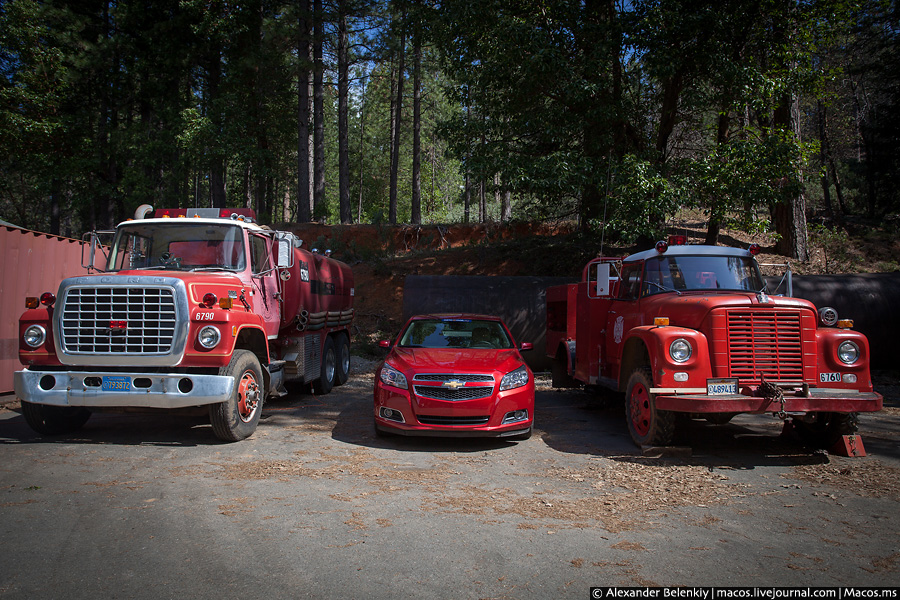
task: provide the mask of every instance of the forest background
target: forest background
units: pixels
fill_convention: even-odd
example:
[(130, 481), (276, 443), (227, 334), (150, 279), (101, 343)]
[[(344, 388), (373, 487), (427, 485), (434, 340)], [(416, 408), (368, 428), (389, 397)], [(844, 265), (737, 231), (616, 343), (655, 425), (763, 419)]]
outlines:
[(900, 8), (891, 0), (773, 0), (705, 2), (670, 0), (293, 0), (202, 0), (114, 1), (4, 0), (0, 5), (0, 219), (33, 229), (76, 238), (89, 229), (111, 227), (143, 203), (171, 207), (253, 207), (262, 222), (408, 224), (528, 221), (574, 222), (584, 232), (600, 231), (611, 240), (655, 239), (675, 213), (688, 209), (703, 214), (707, 242), (715, 243), (723, 227), (772, 233), (779, 253), (806, 261), (810, 231), (821, 239), (839, 235), (844, 221), (858, 216), (893, 225), (900, 206)]

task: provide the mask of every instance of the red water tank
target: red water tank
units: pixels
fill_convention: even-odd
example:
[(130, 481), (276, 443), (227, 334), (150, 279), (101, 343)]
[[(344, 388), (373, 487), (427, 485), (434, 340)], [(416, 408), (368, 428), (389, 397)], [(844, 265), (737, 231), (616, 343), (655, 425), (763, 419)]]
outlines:
[(325, 326), (347, 325), (352, 318), (354, 280), (351, 268), (344, 263), (318, 253), (313, 253), (300, 248), (294, 248), (294, 266), (289, 270), (290, 276), (283, 284), (284, 295), (282, 327), (292, 327), (296, 325), (301, 329), (315, 330)]

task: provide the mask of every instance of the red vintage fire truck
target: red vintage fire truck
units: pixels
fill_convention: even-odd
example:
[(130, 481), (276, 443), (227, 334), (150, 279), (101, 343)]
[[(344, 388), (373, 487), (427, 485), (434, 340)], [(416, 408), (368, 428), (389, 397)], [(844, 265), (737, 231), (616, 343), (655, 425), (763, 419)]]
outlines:
[(672, 441), (677, 414), (702, 417), (713, 423), (725, 423), (739, 413), (771, 413), (790, 422), (805, 441), (825, 448), (857, 429), (857, 413), (881, 410), (883, 397), (874, 392), (869, 370), (869, 348), (866, 336), (852, 330), (852, 320), (840, 319), (833, 308), (816, 309), (812, 302), (787, 296), (770, 295), (755, 259), (759, 246), (743, 249), (687, 244), (680, 236), (625, 258), (597, 258), (585, 265), (581, 282), (547, 289), (547, 355), (554, 359), (553, 382), (556, 387), (584, 384), (624, 392), (629, 433), (637, 445), (665, 445)]
[[(353, 316), (354, 280), (349, 266), (314, 250), (305, 250), (296, 235), (259, 226), (250, 209), (158, 209), (147, 219), (153, 208), (144, 204), (133, 218), (120, 224), (115, 231), (87, 233), (83, 263), (91, 274), (62, 280), (57, 291), (26, 299), (26, 311), (20, 319), (19, 358), (25, 368), (14, 375), (14, 388), (27, 423), (41, 434), (60, 434), (81, 428), (94, 410), (207, 408), (215, 435), (224, 441), (238, 441), (251, 435), (257, 427), (265, 397), (284, 395), (287, 382), (311, 383), (316, 393), (325, 394), (348, 379), (350, 360), (350, 326)], [(105, 232), (113, 241), (108, 245), (101, 243)]]

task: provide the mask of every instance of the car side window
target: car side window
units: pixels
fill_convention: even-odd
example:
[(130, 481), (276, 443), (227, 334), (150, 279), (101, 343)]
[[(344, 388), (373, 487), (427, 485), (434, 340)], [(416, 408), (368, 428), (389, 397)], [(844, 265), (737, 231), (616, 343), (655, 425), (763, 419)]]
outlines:
[(270, 248), (269, 240), (263, 236), (251, 235), (250, 238), (251, 264), (252, 274), (257, 275), (266, 272), (272, 269), (269, 250)]
[(635, 299), (639, 297), (640, 293), (642, 264), (636, 264), (634, 265), (627, 265), (623, 267), (619, 298), (624, 299)]

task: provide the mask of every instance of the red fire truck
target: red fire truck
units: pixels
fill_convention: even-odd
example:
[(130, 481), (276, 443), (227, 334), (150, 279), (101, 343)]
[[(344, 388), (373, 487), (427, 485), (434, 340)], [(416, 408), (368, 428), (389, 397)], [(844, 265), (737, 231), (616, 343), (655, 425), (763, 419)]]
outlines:
[[(159, 209), (148, 219), (152, 207), (143, 205), (133, 218), (120, 224), (115, 231), (87, 233), (84, 265), (91, 274), (62, 280), (57, 291), (26, 299), (26, 311), (20, 319), (19, 358), (25, 368), (14, 375), (14, 387), (27, 423), (40, 434), (60, 434), (81, 428), (94, 410), (207, 408), (215, 435), (224, 441), (238, 441), (251, 435), (257, 427), (265, 397), (285, 395), (285, 382), (311, 383), (316, 393), (325, 394), (348, 379), (350, 359), (350, 324), (353, 317), (353, 277), (350, 267), (319, 252), (306, 250), (295, 235), (258, 226), (250, 209)], [(113, 240), (108, 246), (102, 243), (104, 232)]]
[(639, 445), (666, 445), (672, 440), (678, 414), (705, 418), (712, 423), (725, 423), (739, 413), (771, 413), (790, 422), (809, 443), (827, 447), (857, 429), (857, 413), (881, 410), (883, 397), (874, 392), (869, 370), (869, 346), (865, 336), (852, 330), (852, 320), (840, 319), (833, 308), (818, 309), (807, 300), (769, 294), (755, 259), (759, 246), (743, 249), (686, 244), (678, 237), (623, 259), (599, 257), (586, 264), (581, 282), (547, 289), (547, 354), (554, 359), (553, 384), (558, 387), (581, 384), (605, 387), (625, 393), (626, 417), (632, 439)]

